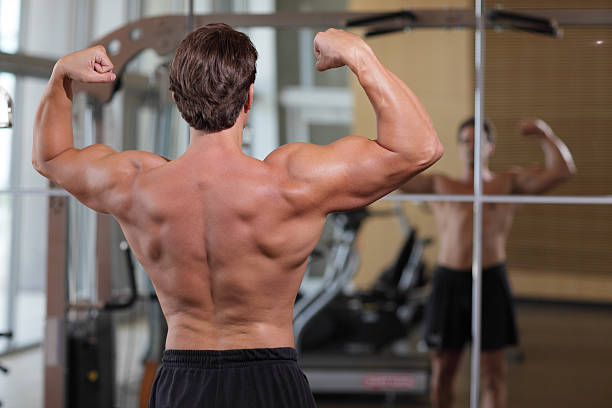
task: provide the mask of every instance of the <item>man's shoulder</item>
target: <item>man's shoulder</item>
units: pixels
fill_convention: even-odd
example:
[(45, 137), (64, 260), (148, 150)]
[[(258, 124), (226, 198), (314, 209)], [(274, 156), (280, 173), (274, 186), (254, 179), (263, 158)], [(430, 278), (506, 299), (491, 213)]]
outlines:
[(446, 174), (435, 172), (437, 173), (432, 173), (426, 174), (430, 177), (431, 177), (434, 182), (443, 182), (447, 181), (451, 182), (456, 181), (458, 180)]
[(289, 143), (280, 146), (274, 150), (264, 159), (264, 163), (271, 166), (286, 165), (293, 155), (303, 153), (314, 153), (319, 146), (310, 143), (300, 142), (295, 142)]
[(524, 177), (528, 177), (536, 168), (535, 166), (526, 167), (516, 166), (509, 167), (494, 173), (494, 181), (498, 183), (503, 183), (514, 184), (516, 180), (520, 179)]
[(445, 193), (448, 191), (437, 191), (440, 190), (445, 190), (450, 189), (461, 186), (465, 183), (459, 179), (443, 173), (432, 173), (428, 176), (431, 176), (434, 187), (434, 191), (437, 193)]
[(139, 150), (129, 150), (118, 153), (124, 157), (124, 158), (130, 161), (132, 165), (138, 168), (138, 169), (147, 170), (161, 166), (170, 162), (170, 160), (160, 155), (155, 154), (150, 152)]
[[(133, 194), (136, 190), (141, 189), (147, 184), (144, 180), (149, 180), (151, 172), (161, 168), (171, 161), (156, 154), (144, 151), (136, 150), (129, 150), (117, 153), (118, 159), (115, 165), (121, 168), (122, 175), (115, 176), (122, 179), (124, 186), (121, 190), (125, 193)], [(159, 177), (154, 177), (158, 179)]]
[(275, 174), (279, 181), (307, 182), (311, 179), (314, 170), (318, 169), (318, 165), (329, 146), (322, 146), (309, 143), (297, 142), (283, 145), (273, 151), (265, 158), (263, 162), (267, 170)]

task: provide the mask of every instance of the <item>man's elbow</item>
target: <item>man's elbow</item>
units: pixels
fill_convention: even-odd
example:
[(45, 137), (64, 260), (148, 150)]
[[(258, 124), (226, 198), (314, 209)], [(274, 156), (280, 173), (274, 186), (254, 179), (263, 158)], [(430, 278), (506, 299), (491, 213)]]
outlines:
[(568, 179), (575, 175), (577, 173), (577, 169), (576, 166), (573, 161), (568, 165)]
[(45, 161), (38, 158), (33, 155), (32, 160), (32, 165), (35, 170), (44, 177), (50, 179), (51, 179), (51, 175), (48, 161)]
[(34, 140), (31, 157), (31, 162), (33, 167), (37, 172), (47, 178), (47, 174), (45, 170), (46, 165), (46, 161), (42, 158), (36, 142), (37, 136), (36, 125), (35, 127), (34, 136)]
[(573, 162), (567, 164), (560, 173), (559, 176), (560, 182), (566, 182), (568, 181), (576, 174), (577, 170), (575, 165)]
[(432, 164), (438, 161), (443, 155), (445, 150), (444, 147), (441, 142), (437, 137), (437, 134), (436, 136), (436, 140), (434, 153), (432, 157)]
[(435, 131), (436, 130), (432, 130), (432, 135), (430, 139), (426, 145), (421, 152), (421, 157), (419, 161), (424, 168), (428, 168), (435, 163), (441, 158), (444, 153), (444, 148), (437, 135)]
[(45, 170), (44, 162), (41, 162), (34, 154), (32, 157), (32, 165), (33, 167), (37, 172), (45, 177), (47, 177)]

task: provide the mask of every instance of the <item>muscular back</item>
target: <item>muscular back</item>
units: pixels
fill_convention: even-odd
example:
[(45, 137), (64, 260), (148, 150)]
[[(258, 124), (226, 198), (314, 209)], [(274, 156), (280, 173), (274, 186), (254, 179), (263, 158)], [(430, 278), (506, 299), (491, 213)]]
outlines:
[(218, 158), (187, 154), (177, 160), (143, 172), (135, 181), (132, 201), (124, 213), (117, 216), (135, 255), (150, 274), (170, 329), (166, 347), (173, 348), (193, 347), (215, 349), (239, 347), (247, 341), (255, 347), (292, 345), (291, 316), (292, 306), (303, 275), (308, 256), (316, 244), (325, 220), (324, 213), (309, 212), (304, 205), (308, 200), (298, 182), (289, 180), (277, 169), (263, 162), (243, 156), (227, 157), (221, 162)]
[[(292, 309), (308, 256), (316, 244), (328, 213), (363, 207), (394, 190), (439, 159), (443, 150), (428, 114), (414, 93), (378, 60), (369, 46), (357, 35), (331, 29), (316, 35), (314, 43), (317, 70), (324, 70), (346, 65), (354, 72), (369, 98), (377, 117), (377, 140), (354, 136), (343, 138), (327, 146), (295, 143), (279, 147), (262, 162), (245, 156), (241, 151), (242, 133), (247, 123), (253, 99), (253, 84), (248, 85), (247, 99), (220, 97), (224, 102), (241, 103), (232, 125), (219, 114), (218, 104), (205, 111), (200, 103), (210, 102), (206, 96), (191, 102), (190, 85), (203, 85), (201, 69), (187, 70), (194, 75), (192, 82), (179, 80), (175, 94), (181, 104), (189, 99), (180, 112), (190, 119), (206, 117), (212, 128), (206, 129), (196, 120), (190, 129), (190, 146), (181, 157), (171, 162), (153, 154), (140, 151), (115, 152), (110, 146), (94, 145), (81, 149), (73, 147), (71, 81), (98, 82), (114, 81), (113, 66), (103, 47), (94, 47), (65, 56), (57, 63), (38, 108), (34, 129), (33, 165), (39, 172), (67, 190), (85, 205), (97, 211), (113, 214), (118, 220), (134, 252), (151, 277), (168, 323), (167, 347), (182, 349), (224, 349), (293, 346)], [(211, 72), (239, 62), (225, 46), (216, 48), (227, 59)], [(188, 57), (199, 49), (212, 49), (203, 43), (187, 52)], [(201, 58), (186, 58), (199, 66)], [(224, 126), (214, 124), (222, 117)]]

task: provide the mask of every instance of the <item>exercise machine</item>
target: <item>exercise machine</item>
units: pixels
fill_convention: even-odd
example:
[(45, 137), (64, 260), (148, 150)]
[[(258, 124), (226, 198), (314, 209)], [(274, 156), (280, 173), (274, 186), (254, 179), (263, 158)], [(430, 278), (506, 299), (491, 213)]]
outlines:
[[(87, 398), (86, 406), (94, 406), (96, 395), (77, 389), (94, 384), (96, 393), (107, 397), (96, 406), (111, 406), (114, 393), (112, 377), (113, 370), (112, 325), (112, 310), (106, 306), (113, 303), (112, 273), (126, 268), (112, 266), (123, 256), (115, 254), (118, 250), (117, 228), (110, 217), (100, 214), (87, 218), (95, 225), (95, 272), (97, 276), (96, 297), (91, 303), (72, 302), (67, 282), (72, 254), (80, 237), (74, 235), (72, 229), (75, 206), (64, 194), (49, 196), (47, 283), (47, 313), (45, 331), (45, 407), (62, 408), (81, 398)], [(424, 27), (474, 27), (474, 12), (469, 9), (419, 10), (380, 14), (347, 12), (250, 14), (229, 14), (157, 16), (129, 23), (94, 42), (106, 46), (109, 50), (119, 79), (115, 83), (74, 85), (75, 97), (82, 91), (88, 92), (91, 118), (95, 120), (96, 134), (102, 135), (102, 105), (110, 101), (115, 93), (131, 82), (126, 80), (131, 74), (125, 70), (127, 63), (145, 49), (153, 49), (160, 55), (167, 55), (175, 49), (188, 27), (195, 27), (211, 22), (222, 21), (237, 27), (265, 26), (278, 28), (359, 26), (368, 29), (369, 35), (379, 35), (391, 32)], [(330, 359), (328, 354), (318, 363), (316, 353), (303, 352), (303, 363), (315, 391), (325, 389), (325, 375), (340, 374), (333, 379), (345, 378), (347, 390), (418, 392), (426, 387), (426, 364), (418, 366), (420, 360), (415, 357), (395, 358), (382, 358), (388, 350), (389, 341), (360, 342), (379, 354), (368, 362), (365, 352), (358, 359), (353, 354), (344, 362)], [(318, 290), (314, 284), (307, 291), (308, 278), (301, 297), (296, 304), (296, 320), (298, 345), (309, 343), (308, 326), (325, 307), (342, 308), (341, 304), (361, 305), (361, 309), (374, 303), (364, 294), (350, 296), (345, 290), (358, 265), (358, 255), (353, 245), (356, 229), (352, 220), (341, 220), (347, 215), (334, 215), (336, 241), (329, 251), (320, 250), (313, 255), (311, 264), (327, 265), (332, 260), (330, 268), (323, 267), (323, 276), (329, 285)], [(499, 13), (489, 16), (491, 26), (512, 27), (520, 23), (519, 29), (542, 31), (541, 22), (521, 16)], [(417, 310), (398, 306), (397, 310), (403, 310), (399, 323), (405, 324), (418, 315)], [(78, 352), (95, 363), (90, 366), (78, 366)], [(20, 56), (5, 55), (1, 64), (9, 63)], [(400, 278), (396, 286), (408, 285), (412, 278)], [(152, 319), (161, 320), (160, 314), (151, 312)], [(70, 377), (85, 372), (85, 379)], [(77, 365), (68, 369), (71, 357)], [(152, 351), (151, 362), (159, 351)], [(26, 68), (24, 72), (34, 72), (34, 68)], [(368, 387), (357, 387), (355, 381)], [(327, 384), (338, 386), (336, 380)], [(410, 298), (415, 299), (416, 294), (411, 292)], [(69, 392), (80, 397), (69, 397)]]
[[(421, 338), (421, 320), (427, 292), (422, 255), (430, 240), (417, 238), (417, 231), (407, 224), (399, 205), (394, 212), (365, 210), (330, 215), (322, 238), (312, 255), (304, 281), (294, 308), (294, 335), (300, 358), (300, 362), (314, 393), (384, 394), (388, 396), (399, 394), (428, 395), (429, 373), (429, 359)], [(355, 238), (366, 217), (396, 215), (404, 227), (405, 239), (394, 262), (382, 272), (370, 289), (358, 292), (353, 288), (352, 279), (359, 265), (359, 255), (355, 245)]]

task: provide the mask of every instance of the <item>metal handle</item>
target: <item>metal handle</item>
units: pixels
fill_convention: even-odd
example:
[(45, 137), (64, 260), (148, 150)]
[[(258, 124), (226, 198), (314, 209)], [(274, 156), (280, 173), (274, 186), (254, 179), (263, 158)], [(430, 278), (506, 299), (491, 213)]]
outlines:
[(548, 19), (536, 16), (520, 13), (502, 10), (491, 10), (487, 15), (488, 19), (494, 24), (500, 26), (506, 26), (513, 29), (540, 34), (549, 35), (556, 38), (561, 38), (563, 35), (563, 31), (559, 26), (558, 22), (554, 19)]
[[(416, 15), (411, 11), (407, 10), (400, 10), (402, 11), (387, 13), (377, 14), (370, 16), (348, 20), (345, 25), (348, 27), (352, 27), (369, 26), (370, 29), (365, 33), (365, 37), (370, 37), (392, 33), (409, 30), (412, 23), (414, 23), (417, 19)], [(385, 24), (382, 26), (377, 24), (383, 23)]]
[(415, 14), (411, 11), (407, 10), (401, 10), (401, 11), (386, 13), (377, 14), (370, 16), (358, 18), (351, 19), (346, 22), (346, 27), (370, 26), (379, 23), (405, 23), (405, 19), (414, 22), (417, 18)]
[(0, 128), (12, 128), (13, 122), (12, 117), (13, 105), (13, 101), (11, 97), (8, 93), (4, 88), (0, 87), (0, 98), (5, 102), (7, 109), (7, 121), (0, 122)]

